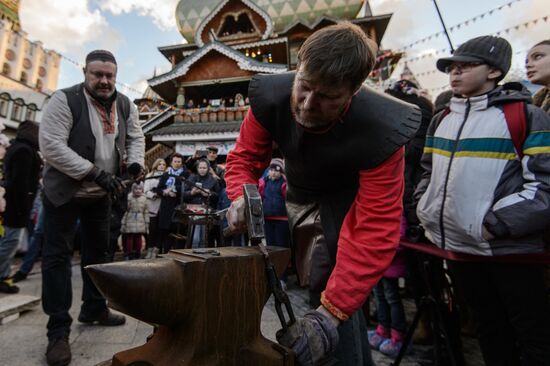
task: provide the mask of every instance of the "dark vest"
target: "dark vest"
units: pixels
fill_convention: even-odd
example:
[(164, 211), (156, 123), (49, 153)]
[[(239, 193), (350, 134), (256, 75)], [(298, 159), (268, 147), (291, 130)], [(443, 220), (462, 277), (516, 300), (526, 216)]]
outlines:
[[(95, 146), (96, 142), (90, 124), (88, 104), (84, 92), (84, 84), (78, 84), (62, 90), (65, 94), (73, 119), (73, 125), (67, 142), (68, 146), (79, 155), (93, 163), (95, 160)], [(82, 182), (74, 179), (58, 170), (49, 164), (44, 172), (44, 181), (45, 193), (48, 198), (55, 206), (59, 206), (70, 201), (80, 187)], [(117, 153), (120, 167), (124, 158), (125, 160), (126, 143), (127, 121), (130, 114), (130, 101), (126, 96), (117, 91), (116, 105), (118, 118), (118, 134), (115, 144), (115, 149)]]
[[(302, 205), (316, 204), (320, 207), (321, 220), (331, 262), (335, 264), (338, 237), (342, 223), (356, 195), (359, 184), (359, 172), (376, 167), (386, 160), (413, 137), (421, 121), (421, 112), (417, 107), (363, 86), (353, 98), (350, 107), (342, 119), (344, 123), (337, 123), (328, 132), (321, 134), (308, 133), (298, 125), (292, 117), (290, 103), (291, 93), (295, 72), (276, 75), (257, 75), (251, 80), (249, 88), (250, 105), (257, 120), (271, 135), (272, 139), (276, 142), (285, 160), (285, 170), (288, 184), (287, 201)], [(291, 217), (293, 213), (289, 210), (289, 222), (293, 225), (296, 221)]]

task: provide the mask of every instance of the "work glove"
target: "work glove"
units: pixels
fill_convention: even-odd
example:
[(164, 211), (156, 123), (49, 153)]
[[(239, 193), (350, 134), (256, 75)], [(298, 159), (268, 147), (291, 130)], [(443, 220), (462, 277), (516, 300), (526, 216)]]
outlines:
[(94, 181), (96, 183), (102, 188), (111, 194), (117, 194), (125, 190), (125, 185), (122, 179), (106, 172), (102, 170), (100, 170)]
[(301, 366), (316, 366), (325, 363), (335, 350), (339, 340), (337, 328), (333, 322), (324, 315), (315, 310), (307, 312), (302, 318), (297, 319), (295, 323), (285, 330), (279, 330), (276, 335), (278, 342), (282, 345), (292, 349), (296, 355), (297, 364)]
[(132, 179), (136, 180), (142, 177), (144, 170), (142, 166), (138, 163), (134, 162), (135, 163), (130, 164), (127, 169), (128, 174)]

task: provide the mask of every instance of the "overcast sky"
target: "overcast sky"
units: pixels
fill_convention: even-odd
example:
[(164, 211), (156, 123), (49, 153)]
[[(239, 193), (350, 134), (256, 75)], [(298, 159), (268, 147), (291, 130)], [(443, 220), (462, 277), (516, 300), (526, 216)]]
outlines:
[[(27, 32), (30, 39), (42, 41), (45, 47), (53, 49), (72, 60), (82, 63), (88, 51), (98, 48), (110, 49), (117, 58), (119, 66), (118, 80), (136, 90), (143, 91), (146, 86), (145, 80), (151, 77), (156, 68), (157, 73), (167, 71), (171, 65), (158, 51), (156, 47), (184, 42), (176, 27), (175, 12), (177, 0), (21, 0), (21, 18), (23, 30)], [(525, 27), (524, 23), (550, 15), (550, 0), (438, 0), (445, 21), (449, 27), (513, 1), (511, 5), (452, 31), (450, 35), (455, 46), (475, 36), (494, 33), (512, 27), (511, 32), (501, 35), (509, 40), (514, 48), (514, 66), (521, 71), (526, 50), (533, 44), (543, 39), (550, 39), (550, 17), (546, 23), (541, 20)], [(370, 0), (373, 14), (394, 13), (382, 43), (384, 48), (398, 49), (441, 30), (441, 26), (432, 0)], [(446, 39), (440, 36), (415, 45), (407, 50), (408, 66), (417, 74), (423, 88), (434, 89), (446, 85), (446, 75), (438, 73), (427, 73), (434, 70), (436, 57), (444, 57), (442, 53), (417, 60), (410, 60), (419, 56), (448, 47)], [(58, 87), (63, 88), (82, 81), (82, 73), (79, 67), (63, 59)], [(119, 87), (132, 98), (140, 97), (137, 92)], [(518, 30), (512, 28), (521, 24)]]

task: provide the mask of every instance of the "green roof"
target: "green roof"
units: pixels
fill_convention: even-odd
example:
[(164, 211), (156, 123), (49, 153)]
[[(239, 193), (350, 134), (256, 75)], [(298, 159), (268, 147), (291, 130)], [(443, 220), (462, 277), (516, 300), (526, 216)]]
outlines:
[[(251, 0), (270, 15), (274, 24), (274, 31), (279, 32), (295, 21), (300, 20), (307, 24), (314, 24), (322, 17), (326, 15), (340, 19), (354, 19), (360, 10), (363, 4), (363, 0), (291, 0), (287, 1), (281, 0)], [(202, 20), (216, 8), (221, 2), (227, 0), (180, 0), (176, 9), (176, 19), (178, 27), (181, 33), (188, 42), (193, 43), (194, 32)]]

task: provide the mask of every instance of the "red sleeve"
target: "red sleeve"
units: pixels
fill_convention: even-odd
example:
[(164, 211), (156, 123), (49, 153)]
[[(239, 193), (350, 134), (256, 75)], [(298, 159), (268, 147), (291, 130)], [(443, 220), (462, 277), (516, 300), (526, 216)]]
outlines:
[(272, 140), (269, 133), (255, 118), (250, 108), (241, 126), (239, 135), (236, 141), (235, 148), (228, 153), (227, 160), (225, 178), (227, 186), (226, 191), (230, 200), (234, 200), (242, 195), (242, 184), (257, 184), (260, 177), (269, 164), (272, 152)]
[(355, 199), (346, 216), (341, 229), (339, 237), (336, 265), (330, 277), (322, 298), (323, 305), (340, 319), (344, 320), (360, 308), (393, 259), (400, 236), (400, 225), (402, 213), (402, 198), (404, 187), (404, 149), (402, 148), (378, 167), (360, 172), (360, 187)]

